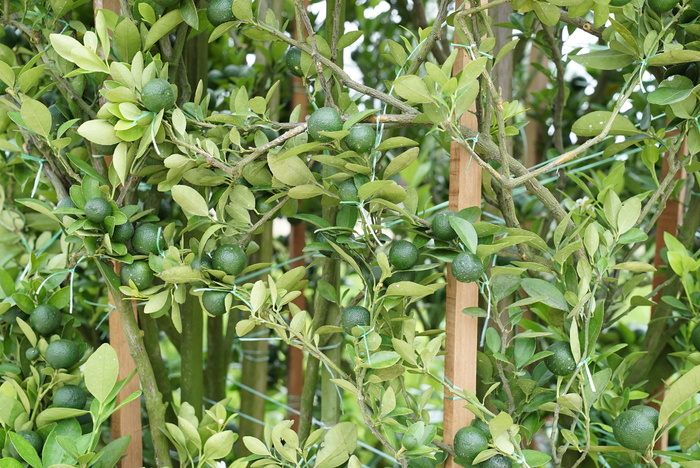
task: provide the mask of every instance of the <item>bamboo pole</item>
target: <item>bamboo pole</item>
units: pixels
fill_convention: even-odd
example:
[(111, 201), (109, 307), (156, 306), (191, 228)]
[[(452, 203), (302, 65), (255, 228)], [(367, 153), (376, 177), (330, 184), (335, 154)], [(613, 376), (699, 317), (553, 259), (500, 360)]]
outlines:
[[(464, 308), (478, 306), (479, 300), (479, 291), (477, 283), (463, 283), (456, 281), (448, 271), (446, 310), (446, 336), (445, 377), (456, 386), (468, 392), (476, 393), (477, 373), (478, 318), (461, 313)], [(451, 146), (449, 198), (449, 209), (455, 211), (475, 206), (481, 206), (481, 168), (461, 146), (452, 141)], [(443, 437), (445, 443), (452, 444), (455, 433), (473, 419), (473, 414), (466, 409), (463, 401), (455, 400), (448, 391), (445, 395)], [(469, 57), (462, 48), (453, 68), (453, 75), (459, 73), (470, 61)], [(461, 124), (470, 128), (479, 129), (475, 114), (468, 112), (461, 117)], [(458, 466), (450, 456), (446, 464), (446, 468), (455, 468)]]

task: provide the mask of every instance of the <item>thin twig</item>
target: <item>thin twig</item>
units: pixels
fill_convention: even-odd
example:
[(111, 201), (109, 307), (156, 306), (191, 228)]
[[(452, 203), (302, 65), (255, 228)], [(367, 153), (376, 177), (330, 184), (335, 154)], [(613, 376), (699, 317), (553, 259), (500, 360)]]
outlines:
[(286, 196), (281, 199), (277, 205), (276, 205), (262, 216), (247, 232), (243, 237), (239, 240), (238, 245), (242, 246), (246, 244), (249, 239), (253, 236), (254, 232), (258, 230), (262, 226), (275, 216), (276, 216), (277, 212), (281, 210), (284, 205), (290, 198), (289, 196)]
[(449, 0), (441, 0), (438, 8), (438, 12), (430, 32), (423, 45), (406, 72), (407, 75), (415, 74), (426, 59), (440, 35), (442, 28), (442, 24), (445, 20), (449, 6), (452, 2)]
[(581, 18), (574, 18), (570, 17), (566, 11), (562, 10), (561, 12), (560, 19), (563, 22), (574, 26), (590, 34), (599, 38), (602, 38), (603, 34), (603, 30), (595, 28), (593, 24), (588, 21)]
[(318, 78), (319, 81), (324, 92), (324, 106), (333, 106), (332, 94), (330, 86), (323, 72), (323, 67), (320, 60), (321, 54), (319, 53), (317, 41), (315, 36), (315, 32), (309, 18), (302, 0), (295, 0), (294, 3), (298, 17), (301, 18), (307, 30), (312, 45), (311, 56), (314, 62)]

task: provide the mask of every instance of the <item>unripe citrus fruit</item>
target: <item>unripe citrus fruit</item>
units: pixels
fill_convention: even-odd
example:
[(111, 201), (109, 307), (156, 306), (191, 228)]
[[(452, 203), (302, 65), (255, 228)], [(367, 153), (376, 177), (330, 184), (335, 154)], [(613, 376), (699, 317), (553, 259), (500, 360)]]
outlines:
[(671, 10), (678, 5), (680, 0), (648, 0), (648, 5), (652, 10), (658, 14), (661, 14)]
[[(31, 430), (24, 430), (20, 431), (17, 431), (17, 434), (21, 436), (34, 448), (38, 455), (41, 455), (42, 450), (44, 442), (40, 435), (36, 432)], [(20, 456), (16, 449), (12, 443), (10, 443), (10, 451), (11, 455), (15, 458), (20, 458)]]
[(175, 102), (175, 94), (169, 82), (164, 79), (157, 78), (151, 80), (142, 87), (141, 94), (142, 104), (151, 112), (158, 112), (163, 109), (167, 110), (174, 106)]
[(111, 235), (111, 240), (116, 242), (123, 243), (128, 242), (132, 237), (135, 231), (134, 224), (128, 221), (125, 223), (121, 224), (114, 227), (114, 231), (112, 237)]
[(369, 125), (364, 125), (358, 124), (351, 127), (348, 134), (344, 140), (349, 149), (361, 154), (369, 152), (374, 146), (376, 135), (375, 130)]
[(58, 329), (61, 323), (62, 316), (60, 310), (51, 304), (43, 304), (36, 307), (30, 316), (30, 323), (35, 330), (42, 335), (49, 335)]
[(192, 262), (191, 267), (196, 270), (211, 269), (212, 265), (212, 260), (210, 254), (204, 254), (200, 257), (195, 258)]
[(629, 411), (636, 411), (641, 413), (645, 415), (652, 423), (655, 428), (658, 424), (659, 416), (659, 411), (654, 408), (650, 406), (642, 405), (638, 405), (630, 408), (629, 407)]
[(338, 131), (342, 130), (343, 122), (339, 113), (333, 107), (322, 107), (313, 112), (307, 122), (307, 126), (308, 134), (315, 140), (321, 142), (330, 142), (332, 138), (320, 134), (321, 131), (330, 132)]
[(419, 251), (417, 247), (407, 240), (400, 240), (393, 242), (389, 252), (389, 262), (396, 268), (402, 270), (407, 270), (415, 266), (419, 258)]
[(106, 199), (99, 197), (87, 200), (84, 207), (84, 211), (88, 220), (97, 223), (102, 223), (106, 217), (112, 215), (112, 206)]
[(255, 204), (255, 209), (258, 214), (264, 214), (276, 207), (277, 203), (276, 201), (268, 202), (266, 201), (266, 197), (257, 198)]
[(224, 271), (227, 275), (231, 275), (235, 276), (240, 274), (245, 268), (247, 260), (246, 254), (242, 248), (236, 245), (227, 244), (218, 247), (212, 254), (212, 264), (214, 269)]
[(489, 425), (485, 422), (479, 419), (474, 418), (469, 426), (473, 427), (478, 428), (488, 436), (490, 434), (490, 430)]
[(421, 445), (419, 441), (414, 435), (410, 434), (406, 433), (408, 434), (405, 434), (401, 441), (403, 446), (408, 450), (413, 450), (417, 449)]
[(60, 339), (50, 343), (45, 353), (45, 359), (48, 365), (55, 369), (63, 368), (68, 369), (75, 365), (81, 358), (78, 345), (73, 341), (65, 339)]
[(457, 215), (452, 211), (447, 210), (439, 213), (432, 219), (431, 227), (434, 237), (439, 240), (446, 241), (450, 241), (456, 239), (458, 236), (456, 232), (449, 222), (449, 217)]
[(341, 325), (346, 333), (351, 334), (354, 327), (364, 327), (365, 331), (370, 326), (371, 320), (371, 314), (369, 310), (360, 306), (351, 306), (344, 310), (341, 317)]
[(64, 386), (55, 391), (52, 402), (54, 407), (78, 409), (83, 409), (87, 402), (87, 394), (81, 387), (74, 385), (64, 385)]
[(697, 324), (691, 335), (691, 341), (694, 346), (696, 350), (700, 351), (700, 324)]
[(122, 282), (125, 286), (129, 286), (129, 280), (133, 281), (138, 290), (143, 290), (149, 288), (152, 284), (154, 279), (154, 275), (146, 261), (136, 261), (130, 264), (123, 264), (121, 268), (120, 275)]
[(478, 454), (487, 449), (488, 449), (488, 437), (481, 429), (474, 427), (463, 427), (457, 431), (454, 437), (454, 448), (456, 456), (461, 462), (465, 462), (471, 464)]
[(655, 426), (650, 418), (649, 418), (641, 411), (637, 411), (627, 410), (619, 415), (612, 424), (614, 436), (618, 443), (622, 446), (631, 450), (642, 452), (646, 450), (653, 441), (655, 430)]
[(18, 306), (12, 306), (0, 316), (0, 320), (6, 323), (11, 324), (15, 324), (18, 317), (25, 321), (27, 318), (27, 314), (22, 311)]
[(301, 56), (302, 52), (300, 48), (294, 47), (290, 47), (286, 52), (284, 57), (286, 66), (289, 71), (294, 75), (300, 77), (304, 75), (301, 68)]
[(511, 459), (501, 454), (498, 454), (476, 465), (479, 468), (511, 468), (512, 466)]
[(226, 298), (229, 292), (223, 291), (205, 291), (202, 296), (202, 303), (205, 310), (214, 316), (221, 316), (227, 312), (226, 305)]
[(146, 255), (151, 253), (157, 255), (164, 246), (164, 242), (162, 236), (159, 236), (160, 229), (157, 225), (149, 223), (145, 223), (136, 228), (132, 237), (132, 248), (138, 253)]
[(571, 374), (576, 368), (576, 364), (568, 342), (563, 341), (559, 341), (554, 343), (547, 348), (547, 352), (552, 350), (553, 354), (545, 358), (544, 362), (547, 368), (554, 374), (560, 376), (565, 376)]
[(467, 283), (476, 281), (483, 275), (484, 271), (483, 263), (481, 261), (478, 256), (470, 252), (462, 252), (455, 257), (451, 265), (451, 271), (456, 280), (458, 281)]
[(338, 195), (341, 201), (359, 201), (358, 190), (352, 177), (341, 182), (337, 184), (338, 191)]
[(40, 352), (37, 348), (33, 347), (29, 347), (25, 352), (25, 356), (28, 360), (33, 361), (39, 358), (40, 354)]
[(233, 0), (210, 0), (208, 4), (206, 14), (209, 21), (213, 26), (218, 26), (224, 23), (235, 20), (232, 10)]

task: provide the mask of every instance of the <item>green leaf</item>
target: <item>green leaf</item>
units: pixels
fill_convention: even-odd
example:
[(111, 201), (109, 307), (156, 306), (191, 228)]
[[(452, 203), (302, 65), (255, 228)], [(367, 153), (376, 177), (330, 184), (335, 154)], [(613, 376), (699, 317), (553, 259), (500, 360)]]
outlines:
[(114, 468), (117, 464), (126, 450), (132, 437), (130, 436), (124, 436), (112, 441), (108, 444), (100, 451), (102, 455), (101, 456), (94, 466), (94, 468)]
[(307, 199), (326, 194), (326, 192), (321, 186), (314, 184), (306, 184), (293, 187), (289, 190), (288, 194), (291, 198), (298, 199)]
[(530, 297), (544, 297), (541, 302), (556, 309), (568, 311), (569, 308), (563, 294), (557, 287), (544, 280), (536, 278), (526, 278), (521, 281), (521, 286)]
[(334, 468), (341, 465), (347, 461), (355, 449), (357, 441), (357, 424), (350, 422), (341, 422), (330, 429), (326, 434), (320, 450), (318, 452), (316, 458), (315, 468)]
[(269, 451), (263, 442), (254, 437), (250, 436), (244, 436), (242, 440), (246, 448), (252, 453), (256, 455), (266, 456), (269, 455)]
[(689, 452), (692, 447), (700, 440), (700, 419), (699, 419), (692, 422), (685, 427), (680, 434), (679, 439), (681, 450), (683, 452)]
[(167, 13), (155, 22), (146, 35), (144, 42), (144, 50), (148, 50), (157, 42), (184, 20), (179, 9), (175, 9)]
[(211, 460), (217, 460), (223, 458), (232, 451), (233, 445), (235, 439), (233, 431), (227, 430), (226, 431), (214, 434), (207, 440), (204, 446), (204, 458)]
[(393, 365), (398, 362), (402, 358), (399, 354), (394, 351), (380, 351), (370, 355), (367, 359), (365, 363), (363, 363), (363, 367), (366, 367), (374, 369), (380, 369), (389, 367)]
[(185, 0), (180, 4), (180, 9), (183, 19), (192, 29), (197, 30), (199, 29), (199, 17), (197, 13), (197, 9), (194, 0)]
[(84, 366), (83, 370), (85, 383), (87, 390), (99, 401), (104, 403), (114, 387), (118, 379), (119, 365), (116, 351), (110, 345), (105, 343), (98, 348), (88, 359)]
[(109, 73), (109, 68), (105, 62), (93, 51), (86, 47), (74, 48), (72, 52), (73, 62), (80, 68), (93, 72)]
[(19, 454), (28, 464), (34, 468), (43, 468), (43, 466), (36, 451), (29, 442), (20, 435), (14, 432), (8, 432), (7, 434), (10, 438), (10, 440)]
[[(579, 118), (572, 126), (572, 131), (577, 135), (587, 137), (594, 137), (600, 134), (612, 116), (612, 112), (604, 111), (594, 111)], [(614, 119), (608, 135), (620, 135), (629, 136), (642, 133), (634, 125), (630, 120), (625, 117), (618, 114)]]
[(668, 390), (661, 404), (659, 411), (659, 427), (663, 426), (672, 414), (686, 402), (700, 391), (700, 365), (694, 367), (673, 383)]
[(625, 53), (615, 50), (605, 50), (595, 51), (585, 54), (569, 56), (571, 60), (584, 66), (590, 68), (602, 70), (615, 70), (626, 66), (634, 62), (635, 58)]
[(307, 184), (315, 184), (315, 179), (312, 173), (304, 162), (300, 158), (295, 156), (285, 158), (281, 155), (268, 154), (268, 163), (271, 173), (281, 182), (290, 186), (295, 186)]
[(249, 22), (253, 21), (253, 16), (252, 9), (251, 0), (236, 0), (233, 2), (232, 9), (235, 17), (242, 21)]
[(81, 409), (63, 408), (47, 408), (38, 415), (36, 421), (37, 427), (41, 428), (54, 421), (62, 420), (79, 416), (87, 413), (87, 411)]
[(124, 18), (116, 27), (113, 34), (114, 48), (122, 60), (129, 63), (132, 61), (137, 52), (141, 51), (141, 36), (137, 27), (134, 22), (127, 18)]
[(206, 201), (198, 191), (191, 187), (183, 185), (177, 185), (171, 188), (173, 199), (183, 210), (188, 217), (197, 216), (209, 217), (209, 208)]
[(636, 261), (630, 261), (617, 264), (610, 267), (611, 269), (620, 270), (626, 270), (634, 272), (655, 272), (656, 268), (652, 265), (644, 262)]
[(384, 151), (390, 149), (401, 147), (410, 146), (417, 146), (418, 144), (417, 142), (411, 139), (404, 137), (393, 137), (385, 140), (378, 145), (375, 150), (378, 151)]
[(412, 148), (395, 157), (387, 166), (384, 172), (383, 177), (388, 178), (400, 172), (408, 167), (417, 159), (419, 152), (419, 148)]
[(122, 141), (115, 133), (114, 126), (105, 120), (98, 119), (84, 122), (77, 130), (78, 134), (91, 142), (107, 146), (119, 143)]
[(534, 10), (537, 16), (544, 25), (553, 26), (558, 24), (561, 13), (559, 8), (554, 5), (547, 3), (538, 1), (534, 5)]
[(0, 60), (0, 82), (4, 83), (4, 85), (0, 87), (0, 91), (4, 95), (5, 87), (13, 87), (15, 83), (15, 76), (14, 72), (11, 67), (6, 63)]
[(500, 301), (517, 290), (520, 285), (521, 280), (520, 276), (508, 274), (501, 274), (494, 276), (491, 280), (491, 290), (495, 300)]
[(547, 455), (547, 454), (540, 451), (525, 449), (522, 452), (529, 467), (537, 467), (542, 466), (546, 464), (551, 460), (551, 456)]
[(478, 244), (478, 236), (472, 224), (466, 220), (458, 216), (450, 216), (448, 219), (451, 226), (455, 231), (459, 237), (460, 241), (465, 245), (470, 252), (476, 253)]
[(660, 87), (648, 94), (647, 101), (652, 104), (663, 105), (671, 104), (682, 101), (692, 94), (692, 88), (688, 89), (675, 89), (668, 87)]
[(399, 96), (410, 102), (423, 104), (433, 102), (432, 96), (426, 85), (418, 76), (412, 75), (402, 76), (394, 80), (394, 89)]
[(46, 106), (42, 103), (33, 99), (25, 99), (22, 103), (20, 114), (27, 128), (32, 131), (45, 138), (48, 138), (52, 124), (52, 118), (50, 112)]
[(670, 50), (672, 51), (667, 51), (654, 56), (647, 59), (647, 64), (650, 66), (664, 66), (682, 63), (696, 62), (700, 60), (700, 52), (692, 50)]
[[(45, 466), (49, 466), (61, 463), (66, 455), (64, 449), (60, 446), (56, 440), (57, 435), (74, 439), (78, 439), (82, 434), (81, 427), (77, 420), (72, 418), (59, 422), (49, 434), (46, 439), (42, 452), (42, 461)], [(76, 460), (69, 460), (73, 462)]]
[(73, 59), (73, 50), (75, 49), (84, 47), (81, 43), (69, 35), (51, 34), (50, 39), (51, 44), (56, 52), (62, 57), (72, 63), (75, 63)]
[(520, 368), (527, 364), (534, 354), (536, 347), (536, 340), (533, 338), (519, 338), (516, 336), (514, 348), (514, 354), (516, 367)]
[(363, 31), (351, 31), (338, 38), (337, 49), (341, 50), (351, 45), (357, 41), (364, 33)]

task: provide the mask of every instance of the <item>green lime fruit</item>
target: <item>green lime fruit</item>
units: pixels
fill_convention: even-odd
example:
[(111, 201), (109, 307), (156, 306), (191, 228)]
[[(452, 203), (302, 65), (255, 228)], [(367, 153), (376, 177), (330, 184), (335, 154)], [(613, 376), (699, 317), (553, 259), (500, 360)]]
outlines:
[(343, 139), (348, 147), (348, 148), (360, 154), (368, 153), (374, 146), (376, 135), (375, 130), (369, 125), (363, 125), (359, 124), (351, 127), (348, 135)]
[(301, 66), (301, 56), (302, 52), (300, 48), (294, 47), (290, 47), (286, 52), (284, 58), (286, 66), (290, 73), (298, 77), (303, 76), (303, 72)]
[(647, 4), (648, 4), (649, 8), (651, 9), (659, 15), (671, 10), (678, 5), (680, 0), (648, 0)]
[(470, 252), (462, 252), (455, 257), (451, 265), (451, 271), (456, 280), (458, 281), (467, 283), (476, 281), (484, 274), (484, 266), (478, 256)]
[(264, 127), (262, 130), (268, 140), (268, 142), (272, 141), (279, 137), (279, 133), (273, 129)]
[(621, 7), (625, 5), (631, 1), (632, 0), (611, 0), (609, 5), (615, 7)]
[(156, 3), (161, 6), (167, 9), (175, 6), (179, 4), (181, 0), (155, 0)]
[(6, 45), (7, 47), (12, 48), (17, 45), (21, 36), (16, 32), (15, 28), (10, 26), (6, 26), (3, 30), (3, 34), (0, 38), (0, 44)]
[(235, 17), (232, 11), (233, 0), (210, 0), (208, 4), (206, 14), (209, 21), (215, 27), (227, 22), (234, 21)]
[(456, 456), (461, 461), (465, 461), (470, 464), (471, 464), (478, 454), (487, 449), (488, 449), (488, 437), (481, 429), (474, 427), (463, 427), (457, 431), (454, 437), (454, 448)]
[[(31, 430), (23, 430), (21, 431), (17, 431), (17, 434), (24, 438), (30, 445), (34, 448), (38, 455), (41, 455), (42, 450), (44, 442), (40, 435), (36, 432)], [(17, 459), (21, 458), (14, 445), (10, 442), (10, 452), (13, 457)]]
[(97, 223), (102, 223), (106, 217), (112, 215), (112, 207), (109, 201), (103, 198), (99, 197), (87, 200), (84, 207), (84, 211), (88, 220)]
[(479, 468), (511, 468), (512, 466), (511, 459), (501, 454), (498, 454), (476, 465)]
[(229, 64), (224, 67), (223, 71), (223, 75), (228, 78), (240, 78), (242, 73), (241, 66), (234, 64)]
[(400, 270), (407, 270), (415, 266), (419, 258), (419, 251), (417, 247), (407, 240), (400, 240), (393, 242), (389, 252), (389, 261), (394, 267)]
[(228, 275), (237, 276), (244, 270), (247, 262), (247, 258), (243, 249), (236, 245), (227, 244), (218, 247), (212, 254), (212, 264), (214, 269), (222, 271)]
[(205, 254), (201, 257), (198, 257), (193, 260), (191, 264), (191, 268), (198, 270), (211, 269), (212, 265), (212, 260), (210, 254)]
[(322, 107), (313, 112), (307, 122), (307, 130), (312, 139), (323, 143), (332, 141), (332, 138), (320, 134), (321, 131), (328, 132), (333, 132), (342, 130), (343, 122), (339, 113), (333, 107)]
[(629, 411), (635, 411), (639, 412), (643, 414), (648, 418), (649, 418), (655, 428), (658, 424), (659, 416), (659, 411), (654, 408), (650, 406), (642, 405), (638, 405), (630, 408), (629, 407)]
[(111, 236), (111, 240), (115, 242), (124, 243), (128, 242), (134, 234), (135, 230), (133, 223), (127, 221), (126, 223), (121, 224), (114, 227), (113, 235)]
[(61, 125), (67, 121), (65, 117), (58, 107), (54, 104), (53, 104), (47, 108), (51, 114), (52, 122), (51, 132), (54, 133), (58, 130)]
[(696, 350), (700, 351), (700, 324), (698, 324), (694, 329), (691, 335), (691, 341)]
[(61, 326), (62, 314), (58, 308), (50, 304), (43, 304), (36, 307), (32, 312), (30, 316), (30, 324), (36, 331), (42, 335), (47, 336), (56, 331)]
[(55, 369), (63, 368), (64, 369), (68, 369), (77, 364), (80, 359), (80, 354), (78, 345), (73, 341), (65, 339), (60, 339), (50, 343), (45, 353), (45, 359), (48, 365)]
[(70, 197), (65, 197), (60, 200), (59, 201), (56, 206), (58, 208), (78, 208)]
[(352, 177), (337, 184), (338, 191), (338, 195), (341, 201), (354, 202), (359, 201), (358, 189)]
[(420, 447), (421, 445), (420, 441), (418, 439), (415, 435), (409, 434), (407, 432), (401, 440), (402, 444), (406, 449), (407, 450), (414, 450)]
[(480, 429), (483, 432), (488, 436), (490, 434), (490, 430), (489, 425), (485, 422), (479, 419), (475, 419), (471, 422), (470, 426), (473, 427)]
[(40, 352), (37, 348), (33, 347), (29, 347), (25, 352), (25, 356), (28, 360), (33, 361), (39, 358), (40, 354)]
[(64, 385), (64, 386), (55, 391), (52, 402), (54, 407), (62, 408), (83, 409), (87, 402), (87, 393), (81, 387), (74, 385)]
[(217, 69), (213, 69), (208, 72), (208, 76), (207, 77), (209, 82), (211, 83), (222, 80), (224, 77), (224, 75), (222, 71)]
[(361, 306), (350, 306), (343, 311), (341, 318), (341, 326), (347, 334), (352, 334), (353, 327), (364, 327), (365, 329), (371, 325), (371, 314), (369, 310)]
[(449, 218), (457, 214), (452, 211), (447, 210), (439, 213), (432, 218), (431, 227), (432, 231), (435, 238), (442, 241), (450, 241), (456, 239), (458, 236), (456, 232), (449, 222)]
[(16, 306), (12, 306), (0, 316), (0, 320), (6, 323), (11, 324), (15, 324), (17, 318), (20, 318), (26, 322), (27, 314), (22, 311), (19, 307), (15, 305)]
[(134, 232), (132, 238), (132, 246), (135, 252), (145, 255), (151, 254), (158, 255), (160, 251), (164, 248), (165, 244), (161, 234), (159, 226), (150, 223), (146, 223), (137, 227)]
[(205, 310), (214, 316), (219, 316), (223, 315), (227, 312), (226, 303), (226, 298), (229, 292), (223, 291), (205, 291), (202, 296), (202, 303)]
[(142, 87), (141, 94), (141, 99), (144, 106), (150, 111), (156, 113), (164, 109), (167, 110), (173, 107), (175, 103), (175, 94), (169, 82), (164, 79), (157, 78), (151, 80)]
[(637, 411), (627, 410), (620, 414), (614, 421), (612, 425), (614, 437), (620, 445), (631, 450), (642, 452), (646, 450), (653, 441), (656, 428), (651, 419), (642, 411)]
[(130, 264), (123, 264), (121, 268), (120, 275), (123, 284), (128, 286), (130, 280), (133, 281), (138, 290), (143, 290), (149, 288), (152, 284), (154, 279), (154, 275), (146, 261), (136, 261)]
[(553, 354), (545, 358), (544, 362), (547, 368), (554, 374), (558, 376), (565, 376), (571, 374), (576, 368), (576, 362), (572, 353), (568, 342), (564, 341), (559, 341), (554, 343), (547, 348), (547, 352), (552, 350)]

